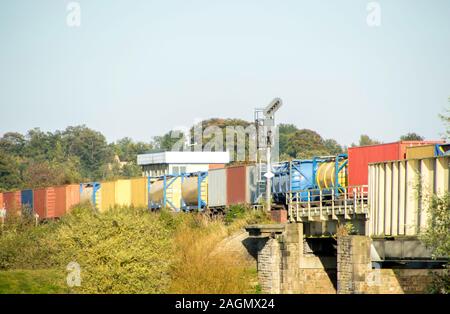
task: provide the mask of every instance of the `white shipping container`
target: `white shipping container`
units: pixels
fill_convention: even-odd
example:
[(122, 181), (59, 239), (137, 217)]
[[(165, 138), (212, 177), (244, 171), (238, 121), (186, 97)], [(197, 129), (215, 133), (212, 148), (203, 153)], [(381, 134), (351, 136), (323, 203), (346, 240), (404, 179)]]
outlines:
[(224, 169), (212, 169), (208, 171), (208, 207), (222, 207), (226, 206), (227, 189), (226, 170)]
[(368, 235), (373, 236), (416, 236), (427, 228), (428, 216), (427, 210), (430, 198), (434, 194), (441, 195), (449, 190), (449, 170), (450, 156), (445, 156), (420, 159), (393, 161), (369, 164), (369, 201), (370, 215), (368, 223)]

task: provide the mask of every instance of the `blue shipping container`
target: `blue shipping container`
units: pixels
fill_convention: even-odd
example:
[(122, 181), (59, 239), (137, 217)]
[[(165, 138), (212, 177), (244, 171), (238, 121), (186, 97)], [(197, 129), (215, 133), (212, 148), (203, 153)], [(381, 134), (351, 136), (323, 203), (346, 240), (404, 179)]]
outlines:
[[(276, 203), (285, 203), (286, 195), (289, 191), (301, 191), (311, 189), (315, 187), (314, 176), (314, 170), (315, 163), (311, 160), (295, 160), (291, 162), (284, 162), (274, 168), (274, 175), (272, 186), (272, 192)], [(303, 198), (307, 198), (307, 192), (303, 192), (301, 196)]]
[[(321, 189), (326, 193), (332, 193), (332, 189), (324, 189), (323, 186), (326, 186), (330, 188), (334, 187), (345, 186), (346, 178), (342, 178), (341, 174), (346, 175), (345, 168), (347, 161), (347, 155), (343, 154), (335, 157), (316, 157), (310, 160), (293, 160), (289, 162), (283, 162), (273, 167), (272, 195), (276, 203), (285, 204), (286, 202), (287, 193), (292, 192), (305, 191), (300, 193), (301, 201), (307, 201), (309, 196), (310, 200), (318, 200), (320, 193), (317, 189)], [(318, 171), (323, 164), (331, 164), (333, 168), (328, 167), (327, 178), (320, 172), (320, 179)], [(315, 190), (309, 192), (306, 190)], [(337, 184), (332, 182), (338, 182)]]
[(21, 204), (23, 208), (26, 208), (30, 210), (31, 212), (33, 209), (33, 190), (29, 189), (27, 190), (22, 190), (21, 193)]

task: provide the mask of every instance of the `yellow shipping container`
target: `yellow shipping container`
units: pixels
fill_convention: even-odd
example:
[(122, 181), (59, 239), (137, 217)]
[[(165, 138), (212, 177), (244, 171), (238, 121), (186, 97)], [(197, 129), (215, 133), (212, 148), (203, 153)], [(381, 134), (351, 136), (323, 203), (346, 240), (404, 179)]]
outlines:
[(115, 206), (116, 200), (115, 201), (116, 187), (116, 181), (112, 181), (108, 182), (101, 182), (101, 187), (99, 191), (101, 193), (98, 193), (99, 197), (97, 197), (98, 201), (96, 201), (99, 211), (102, 212), (106, 211)]
[(434, 157), (435, 155), (435, 143), (430, 145), (414, 146), (410, 147), (406, 147), (406, 159), (420, 159)]
[(118, 180), (116, 181), (115, 190), (115, 204), (119, 206), (130, 206), (131, 204), (131, 180)]
[(142, 178), (131, 179), (131, 205), (135, 207), (143, 207), (147, 208), (148, 204), (148, 179), (144, 177)]
[(101, 207), (101, 186), (100, 189), (97, 190), (95, 194), (95, 209), (96, 207), (99, 211)]

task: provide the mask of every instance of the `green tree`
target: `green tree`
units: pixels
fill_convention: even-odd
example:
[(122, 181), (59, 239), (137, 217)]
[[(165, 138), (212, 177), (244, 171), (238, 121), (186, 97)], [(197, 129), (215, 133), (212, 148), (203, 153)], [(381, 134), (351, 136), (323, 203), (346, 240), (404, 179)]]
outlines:
[(102, 168), (109, 163), (113, 163), (114, 152), (111, 147), (107, 144), (106, 138), (101, 133), (88, 128), (84, 125), (81, 126), (69, 127), (62, 133), (62, 139), (67, 155), (79, 158), (81, 170), (80, 171), (83, 177), (93, 179), (93, 180), (102, 179)]
[(412, 132), (410, 132), (405, 135), (401, 136), (400, 139), (402, 141), (423, 141), (424, 139), (425, 138), (421, 136), (416, 133)]
[(114, 144), (114, 148), (115, 154), (119, 157), (120, 161), (125, 161), (129, 162), (138, 160), (136, 155), (146, 153), (152, 150), (153, 148), (152, 144), (148, 143), (140, 142), (135, 142), (130, 138), (126, 137), (119, 140)]
[(25, 138), (22, 134), (14, 132), (6, 132), (0, 139), (0, 151), (12, 155), (20, 156), (23, 154), (23, 150), (26, 142)]
[(1, 151), (0, 152), (0, 191), (7, 191), (22, 187), (23, 184), (19, 170), (19, 166), (17, 160), (13, 157), (8, 155)]
[(327, 139), (324, 141), (324, 145), (329, 155), (336, 155), (344, 153), (345, 150), (344, 149), (336, 140), (332, 139)]
[(291, 124), (279, 124), (278, 131), (279, 129), (279, 147), (280, 157), (281, 161), (286, 159), (282, 159), (281, 160), (282, 156), (289, 156), (291, 155), (287, 154), (287, 149), (289, 141), (291, 134), (295, 133), (298, 129), (295, 125)]
[(290, 156), (295, 158), (302, 159), (308, 159), (314, 157), (314, 156), (329, 155), (329, 153), (326, 148), (323, 138), (316, 132), (311, 130), (306, 129), (302, 129), (297, 131), (293, 133), (288, 137), (288, 141), (285, 152)]
[(450, 98), (449, 96), (448, 101), (449, 105), (448, 106), (444, 112), (444, 113), (439, 115), (440, 118), (443, 122), (445, 127), (445, 131), (443, 135), (443, 138), (447, 140), (450, 139)]
[(366, 146), (371, 145), (380, 144), (381, 142), (370, 138), (368, 135), (363, 134), (363, 135), (360, 136), (359, 143), (358, 145), (353, 143), (352, 144), (351, 146), (353, 147), (360, 146)]

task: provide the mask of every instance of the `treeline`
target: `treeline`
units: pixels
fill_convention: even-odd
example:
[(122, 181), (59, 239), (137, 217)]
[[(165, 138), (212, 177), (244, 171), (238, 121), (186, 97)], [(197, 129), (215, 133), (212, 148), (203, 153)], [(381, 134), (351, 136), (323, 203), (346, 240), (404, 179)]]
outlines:
[(128, 138), (122, 139), (114, 143), (107, 143), (104, 135), (83, 125), (81, 126), (67, 127), (64, 131), (44, 132), (37, 128), (28, 131), (25, 135), (13, 132), (5, 133), (0, 139), (0, 191), (22, 188), (31, 188), (99, 180), (105, 180), (123, 177), (139, 176), (141, 172), (136, 163), (136, 155), (153, 149), (151, 143), (135, 142)]
[[(67, 127), (64, 131), (44, 132), (37, 128), (30, 130), (25, 134), (10, 132), (4, 134), (0, 139), (0, 191), (6, 191), (15, 189), (32, 188), (102, 180), (108, 180), (141, 176), (141, 171), (137, 163), (137, 155), (154, 151), (171, 150), (173, 146), (183, 135), (178, 137), (169, 132), (161, 136), (155, 137), (148, 142), (136, 142), (127, 137), (112, 143), (108, 143), (104, 135), (83, 125)], [(297, 158), (303, 159), (321, 155), (334, 155), (346, 152), (347, 147), (340, 145), (335, 139), (324, 139), (317, 132), (306, 129), (298, 129), (294, 124), (279, 124), (279, 146), (280, 160), (287, 160)], [(251, 123), (240, 119), (216, 119), (203, 120), (202, 127), (202, 133), (207, 127), (215, 126), (222, 130), (228, 126), (240, 126), (244, 128), (248, 127)], [(359, 142), (351, 145), (367, 145), (379, 143), (366, 135), (362, 135)], [(410, 133), (400, 139), (405, 140), (422, 139), (418, 134)], [(195, 142), (192, 126), (190, 130), (191, 146), (188, 141), (186, 149), (191, 149)], [(212, 134), (203, 138), (203, 145), (213, 138)]]

